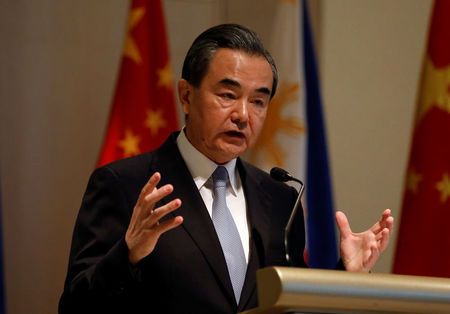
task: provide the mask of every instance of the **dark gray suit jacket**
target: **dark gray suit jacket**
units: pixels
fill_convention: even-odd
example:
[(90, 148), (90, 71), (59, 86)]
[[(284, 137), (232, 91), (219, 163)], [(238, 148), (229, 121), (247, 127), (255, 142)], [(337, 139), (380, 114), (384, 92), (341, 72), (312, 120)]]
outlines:
[[(75, 226), (67, 276), (59, 307), (59, 313), (187, 313), (230, 314), (257, 306), (255, 275), (258, 268), (274, 265), (285, 265), (283, 239), (283, 230), (287, 222), (297, 194), (295, 189), (275, 181), (266, 173), (239, 159), (237, 164), (246, 197), (250, 235), (250, 259), (240, 302), (236, 304), (224, 257), (213, 225), (207, 210), (176, 144), (176, 132), (156, 151), (116, 162), (95, 170), (89, 181)], [(182, 199), (182, 206), (173, 214), (184, 216), (184, 221), (182, 225), (162, 235), (154, 251), (133, 268), (129, 265), (127, 248), (124, 238), (133, 209), (141, 189), (156, 170), (163, 176), (160, 185), (171, 183), (175, 191), (157, 206), (176, 198)], [(305, 266), (302, 256), (304, 245), (304, 223), (301, 209), (295, 219), (291, 247), (295, 248), (296, 253), (291, 253), (298, 266)]]

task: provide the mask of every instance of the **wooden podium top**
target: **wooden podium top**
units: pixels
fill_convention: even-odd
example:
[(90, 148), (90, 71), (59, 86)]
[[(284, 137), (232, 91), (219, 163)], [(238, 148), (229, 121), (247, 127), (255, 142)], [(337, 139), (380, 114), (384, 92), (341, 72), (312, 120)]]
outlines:
[(381, 274), (353, 273), (342, 271), (278, 267), (260, 269), (257, 273), (257, 283), (259, 303), (258, 308), (245, 312), (245, 314), (268, 314), (304, 312), (313, 313), (432, 313), (450, 313), (450, 279), (442, 278)]

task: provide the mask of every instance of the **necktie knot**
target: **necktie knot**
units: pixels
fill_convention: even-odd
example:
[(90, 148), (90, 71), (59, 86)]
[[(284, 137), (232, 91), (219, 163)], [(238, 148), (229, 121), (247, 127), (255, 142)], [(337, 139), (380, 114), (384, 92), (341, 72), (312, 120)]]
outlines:
[(214, 172), (213, 172), (212, 176), (214, 188), (221, 188), (226, 187), (226, 185), (229, 180), (227, 169), (223, 166), (218, 166)]

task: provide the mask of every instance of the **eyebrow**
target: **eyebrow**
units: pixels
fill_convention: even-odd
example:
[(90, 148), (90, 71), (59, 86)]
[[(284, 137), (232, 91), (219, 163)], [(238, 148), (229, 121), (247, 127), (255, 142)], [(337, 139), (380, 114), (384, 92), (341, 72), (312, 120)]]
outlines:
[[(220, 81), (219, 82), (220, 85), (223, 85), (231, 87), (236, 87), (240, 88), (242, 87), (240, 83), (237, 81), (229, 78), (225, 78)], [(256, 91), (267, 95), (270, 96), (271, 94), (271, 92), (269, 88), (265, 87), (259, 87), (261, 88), (257, 88)]]

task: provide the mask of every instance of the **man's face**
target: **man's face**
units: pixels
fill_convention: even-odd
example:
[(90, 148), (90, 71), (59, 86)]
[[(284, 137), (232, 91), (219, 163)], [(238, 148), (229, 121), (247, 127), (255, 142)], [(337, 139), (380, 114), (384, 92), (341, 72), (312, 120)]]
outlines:
[(210, 159), (218, 164), (223, 164), (240, 155), (255, 143), (263, 125), (266, 115), (271, 93), (273, 78), (271, 67), (265, 58), (261, 56), (252, 56), (242, 51), (227, 49), (218, 49), (209, 65), (209, 69), (198, 88), (194, 87), (184, 80), (179, 81), (179, 94), (184, 113), (188, 115), (186, 123), (186, 134), (191, 144)]

